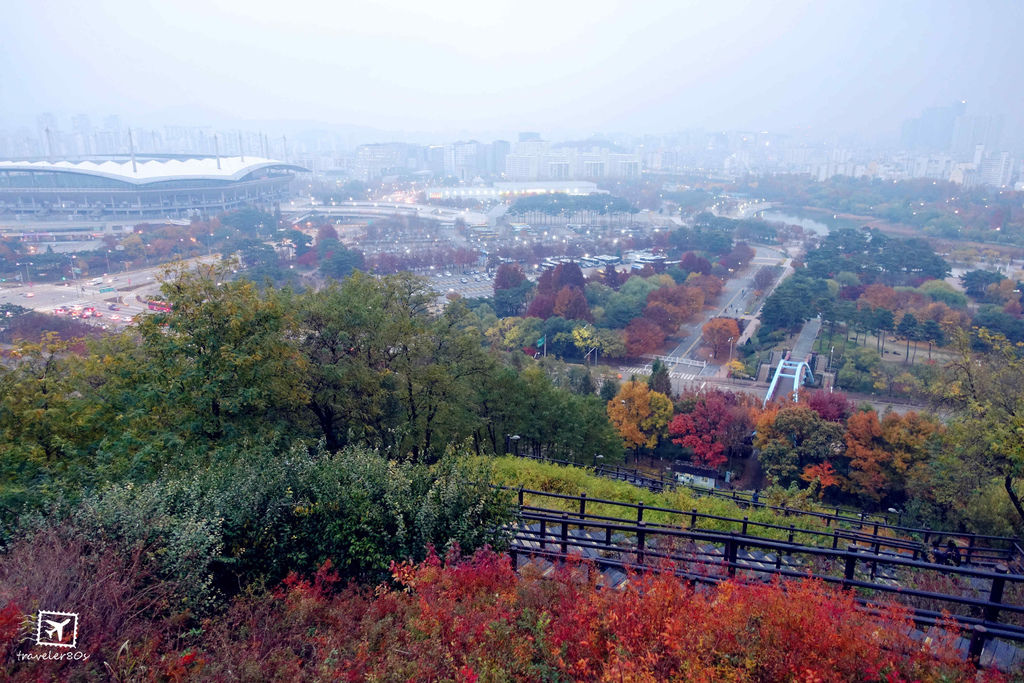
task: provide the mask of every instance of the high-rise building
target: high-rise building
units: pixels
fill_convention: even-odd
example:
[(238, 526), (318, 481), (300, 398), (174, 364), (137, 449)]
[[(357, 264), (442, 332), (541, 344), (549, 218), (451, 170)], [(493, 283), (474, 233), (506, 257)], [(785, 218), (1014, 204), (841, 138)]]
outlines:
[(942, 107), (932, 107), (923, 111), (920, 117), (906, 121), (903, 126), (902, 139), (904, 146), (908, 149), (918, 151), (948, 151), (952, 143), (957, 118), (964, 115), (966, 104), (965, 100)]
[(971, 116), (963, 115), (956, 119), (953, 133), (951, 151), (961, 161), (966, 161), (971, 159), (979, 145), (983, 145), (986, 152), (997, 150), (1001, 142), (1002, 122), (1001, 117), (991, 116)]

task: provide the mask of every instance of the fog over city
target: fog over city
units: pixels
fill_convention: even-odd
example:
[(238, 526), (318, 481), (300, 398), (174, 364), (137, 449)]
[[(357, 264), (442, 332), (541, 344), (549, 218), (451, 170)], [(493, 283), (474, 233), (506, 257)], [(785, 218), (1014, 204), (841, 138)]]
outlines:
[(407, 0), (371, 3), (177, 1), (161, 3), (113, 0), (89, 3), (10, 3), (0, 29), (0, 130), (35, 125), (37, 115), (49, 111), (59, 117), (117, 115), (130, 126), (228, 126), (287, 133), (315, 127), (345, 127), (358, 132), (352, 142), (399, 140), (440, 142), (467, 137), (510, 139), (517, 130), (540, 130), (549, 139), (566, 139), (604, 132), (663, 134), (691, 128), (756, 130), (813, 135), (841, 134), (871, 141), (898, 140), (902, 122), (929, 108), (966, 100), (970, 113), (1003, 117), (1003, 133), (1014, 142), (1024, 103), (1024, 63), (1018, 57), (1024, 6), (1018, 2), (562, 2), (424, 3)]

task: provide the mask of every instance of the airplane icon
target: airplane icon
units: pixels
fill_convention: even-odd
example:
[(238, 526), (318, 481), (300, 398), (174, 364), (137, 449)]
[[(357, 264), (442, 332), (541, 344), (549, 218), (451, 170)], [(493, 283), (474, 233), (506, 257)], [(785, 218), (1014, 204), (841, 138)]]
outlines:
[(47, 638), (53, 639), (55, 633), (56, 635), (55, 642), (61, 642), (64, 640), (63, 631), (64, 627), (72, 620), (69, 618), (59, 622), (43, 619), (51, 628), (46, 631)]
[(72, 613), (40, 610), (37, 617), (36, 636), (36, 643), (40, 645), (73, 648), (77, 646), (78, 632), (78, 614)]

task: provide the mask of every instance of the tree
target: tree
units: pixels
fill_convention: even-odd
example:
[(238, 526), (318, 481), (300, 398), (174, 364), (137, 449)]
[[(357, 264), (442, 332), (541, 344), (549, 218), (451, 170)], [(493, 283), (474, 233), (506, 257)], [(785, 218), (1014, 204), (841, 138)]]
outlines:
[(910, 341), (916, 339), (919, 333), (919, 327), (917, 319), (912, 313), (908, 311), (902, 317), (897, 327), (896, 331), (898, 336), (906, 340), (906, 347), (904, 363), (910, 362)]
[(652, 373), (648, 379), (647, 384), (651, 390), (668, 396), (672, 395), (671, 377), (670, 379), (668, 368), (660, 359), (655, 359), (652, 365)]
[(363, 254), (359, 251), (346, 249), (339, 242), (321, 259), (320, 270), (325, 276), (337, 280), (341, 280), (349, 276), (354, 270), (363, 268), (364, 264)]
[(554, 315), (555, 299), (554, 295), (538, 292), (531, 302), (526, 312), (526, 316), (546, 320)]
[(758, 291), (766, 291), (776, 280), (778, 276), (778, 269), (771, 266), (763, 266), (755, 273), (754, 280), (754, 284)]
[[(980, 329), (975, 335), (990, 351), (981, 354), (973, 353), (971, 336), (959, 332), (955, 338), (958, 355), (947, 367), (944, 380), (934, 391), (944, 403), (957, 411), (951, 430), (958, 449), (958, 462), (954, 466), (954, 478), (968, 481), (980, 474), (999, 481), (1018, 516), (1018, 524), (1024, 523), (1024, 505), (1017, 487), (1024, 474), (1024, 441), (1019, 437), (1024, 431), (1024, 361), (1017, 347), (1001, 336)], [(973, 493), (979, 492), (975, 483)]]
[(820, 487), (818, 495), (820, 501), (823, 497), (826, 489), (839, 486), (842, 480), (836, 473), (830, 462), (825, 462), (820, 464), (808, 465), (799, 477), (813, 486), (815, 483)]
[(658, 350), (664, 342), (665, 334), (661, 327), (655, 323), (645, 318), (638, 318), (629, 323), (625, 330), (626, 340), (626, 350), (629, 355), (635, 357)]
[(518, 288), (527, 278), (518, 264), (513, 264), (503, 263), (498, 268), (494, 278), (493, 287), (495, 294), (501, 290), (506, 290)]
[(712, 356), (717, 359), (719, 351), (728, 346), (739, 338), (739, 329), (736, 320), (732, 318), (713, 318), (703, 326), (702, 331), (704, 339), (712, 346)]
[(558, 292), (553, 305), (553, 313), (570, 320), (593, 320), (591, 313), (582, 289), (574, 286), (566, 285)]
[(844, 423), (854, 411), (855, 407), (842, 392), (813, 391), (807, 401), (808, 405), (824, 419), (831, 422)]
[(939, 324), (933, 320), (926, 320), (921, 327), (921, 337), (929, 343), (928, 354), (929, 361), (931, 358), (932, 344), (941, 345), (944, 341), (945, 336)]
[(524, 304), (528, 298), (533, 285), (529, 281), (518, 264), (500, 264), (493, 284), (495, 313), (500, 317), (506, 317), (519, 315)]
[(721, 392), (713, 392), (698, 396), (691, 411), (675, 415), (669, 426), (669, 434), (674, 437), (671, 442), (694, 450), (694, 462), (704, 466), (718, 468), (726, 462), (725, 452), (726, 448), (725, 437), (728, 433), (734, 418)]
[(609, 419), (623, 440), (625, 447), (633, 449), (636, 456), (643, 447), (652, 449), (656, 446), (672, 415), (672, 403), (665, 395), (652, 391), (643, 382), (631, 381), (624, 383), (615, 398), (608, 402), (606, 408)]
[(98, 448), (105, 458), (129, 469), (136, 476), (155, 473), (164, 465), (182, 466), (215, 458), (218, 451), (247, 442), (273, 442), (293, 433), (309, 397), (305, 382), (307, 366), (294, 335), (294, 319), (284, 296), (275, 292), (262, 293), (248, 280), (230, 280), (230, 264), (222, 262), (215, 265), (181, 266), (169, 273), (160, 288), (172, 311), (144, 317), (137, 327), (137, 338), (114, 340), (115, 348), (107, 351), (95, 370), (89, 395), (96, 409), (95, 420), (119, 426), (109, 431)]
[(964, 286), (966, 293), (977, 299), (985, 298), (987, 288), (992, 284), (996, 284), (1006, 278), (1002, 274), (994, 271), (978, 270), (972, 270), (961, 275), (960, 280)]
[(807, 466), (834, 460), (843, 453), (843, 438), (845, 430), (842, 425), (824, 420), (809, 407), (799, 404), (789, 404), (777, 409), (765, 411), (757, 421), (757, 434), (754, 444), (760, 452), (760, 460), (768, 476), (784, 485), (796, 482)]

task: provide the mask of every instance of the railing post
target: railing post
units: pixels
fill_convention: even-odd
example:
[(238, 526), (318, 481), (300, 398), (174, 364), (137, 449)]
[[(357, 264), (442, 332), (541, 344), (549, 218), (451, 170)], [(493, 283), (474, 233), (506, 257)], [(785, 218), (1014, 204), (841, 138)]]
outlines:
[(637, 517), (636, 521), (639, 525), (643, 520), (644, 507), (644, 503), (640, 502), (637, 506)]
[(744, 516), (742, 522), (742, 527), (741, 534), (745, 536), (747, 535), (748, 519), (748, 517)]
[(606, 526), (605, 531), (605, 544), (606, 548), (610, 548), (612, 544), (612, 531), (611, 526)]
[(521, 510), (524, 505), (524, 487), (521, 485), (518, 492), (518, 504)]
[(540, 526), (539, 528), (541, 540), (541, 549), (542, 551), (546, 550), (546, 537), (547, 533), (546, 526), (546, 519), (541, 518), (540, 522)]
[(637, 542), (637, 564), (643, 566), (645, 563), (645, 554), (646, 532), (644, 531), (645, 523), (642, 521), (638, 521)]
[(976, 537), (973, 535), (969, 537), (969, 539), (966, 554), (966, 564), (971, 564), (972, 560), (974, 545), (975, 545)]
[(585, 491), (580, 494), (579, 511), (579, 516), (581, 520), (585, 519), (586, 509), (587, 494)]
[(725, 549), (727, 565), (728, 566), (727, 570), (729, 577), (734, 577), (736, 572), (736, 566), (738, 550), (738, 542), (736, 536), (736, 532), (732, 531), (727, 539)]
[(690, 529), (692, 530), (696, 528), (697, 518), (698, 512), (696, 508), (693, 508), (691, 512), (691, 518)]
[(833, 536), (832, 549), (836, 550), (838, 546), (839, 536), (839, 532), (838, 528), (834, 530)]
[(853, 581), (857, 559), (858, 546), (854, 545), (847, 546), (847, 553), (845, 559), (843, 587), (848, 587), (848, 582)]
[(968, 651), (968, 658), (974, 660), (979, 663), (987, 638), (987, 630), (983, 625), (977, 624), (973, 626)]
[(991, 589), (987, 604), (984, 609), (984, 618), (986, 622), (996, 622), (998, 618), (999, 610), (998, 604), (1002, 602), (1005, 583), (1005, 579), (1004, 575), (1008, 573), (1008, 568), (1006, 564), (998, 562), (995, 566), (995, 572), (1000, 575), (993, 578)]
[(563, 556), (567, 555), (567, 545), (569, 521), (567, 513), (563, 513), (562, 517), (561, 534), (560, 532), (561, 544), (560, 549)]
[(788, 541), (791, 545), (794, 541), (794, 534), (795, 530), (794, 525), (790, 525), (789, 527), (788, 536)]

